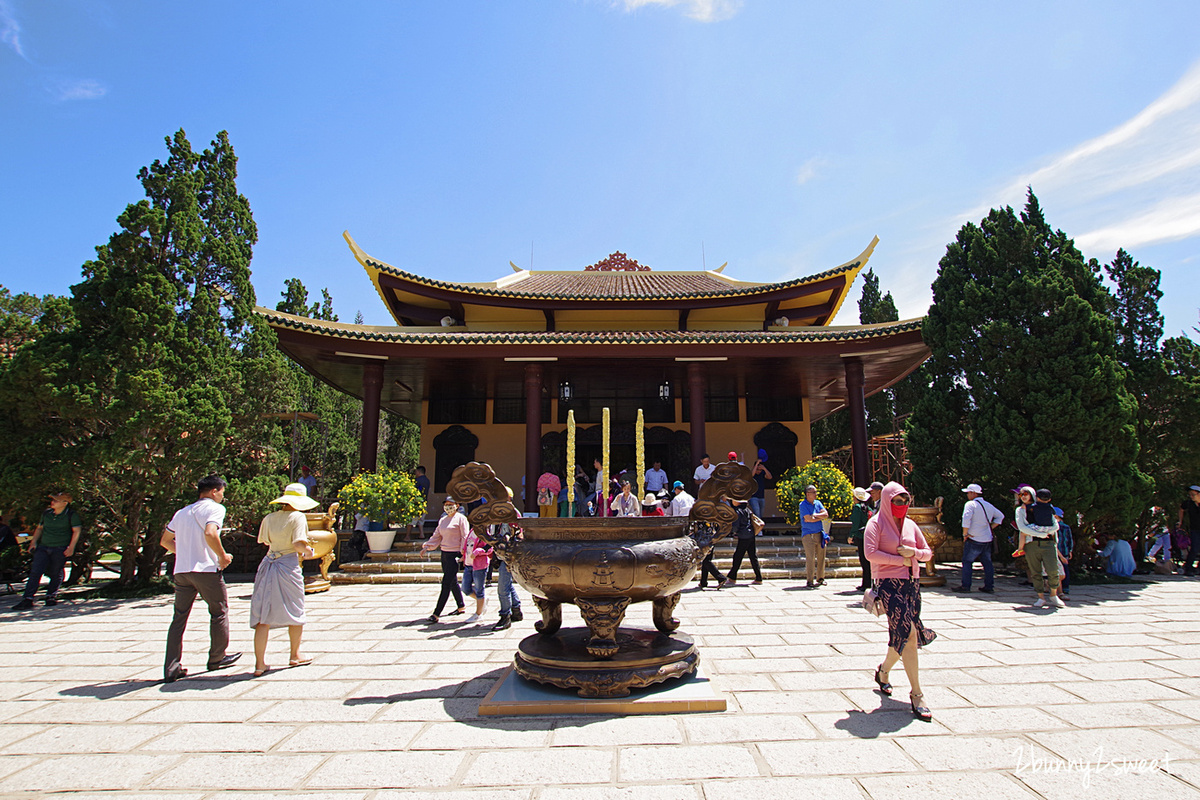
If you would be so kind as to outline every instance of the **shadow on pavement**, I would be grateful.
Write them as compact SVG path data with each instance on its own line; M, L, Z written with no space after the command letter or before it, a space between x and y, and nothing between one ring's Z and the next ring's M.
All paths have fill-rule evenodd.
M112 681L86 684L61 690L60 695L78 697L89 697L102 700L116 698L141 690L157 686L162 694L178 694L190 691L209 691L223 688L231 684L249 678L248 674L237 677L227 673L220 678L206 677L209 673L201 673L168 683L160 680L149 680L145 679L121 681Z
M509 668L507 665L490 670L472 678L435 687L381 696L351 697L342 702L347 706L370 705L389 705L411 700L441 700L446 713L455 721L481 729L525 731L530 730L548 730L564 727L579 727L623 716L619 714L594 714L570 716L560 714L542 715L480 716L478 712L479 702L496 682L503 678ZM573 697L574 691L562 690Z
M895 733L913 724L921 724L913 715L908 704L889 698L883 698L881 707L871 711L849 710L846 717L835 722L833 727L846 732L857 738L866 739L878 738L881 734Z

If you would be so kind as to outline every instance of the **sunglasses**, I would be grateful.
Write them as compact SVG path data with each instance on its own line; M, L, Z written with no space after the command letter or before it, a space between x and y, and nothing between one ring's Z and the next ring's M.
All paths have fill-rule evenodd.
M891 502L895 505L901 505L908 506L911 502L911 498L906 496L901 495L893 498Z

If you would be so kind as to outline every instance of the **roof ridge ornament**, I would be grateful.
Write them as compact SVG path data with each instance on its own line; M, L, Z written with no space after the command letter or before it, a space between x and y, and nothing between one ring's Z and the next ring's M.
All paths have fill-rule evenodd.
M642 265L636 260L628 258L626 254L620 251L616 251L604 259L592 265L585 267L583 271L628 271L647 272L652 271L650 267Z

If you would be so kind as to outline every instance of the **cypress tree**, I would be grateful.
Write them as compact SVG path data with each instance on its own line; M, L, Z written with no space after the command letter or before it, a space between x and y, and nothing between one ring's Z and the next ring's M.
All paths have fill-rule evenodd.
M1032 191L1020 216L1009 207L992 211L979 225L965 224L940 262L933 288L934 301L922 332L933 354L925 366L932 388L919 400L907 427L913 488L926 501L939 494L947 498L949 515L961 507L961 487L969 481L980 482L994 499L1022 481L1053 490L1056 502L1070 513L1081 512L1088 523L1123 524L1148 499L1149 481L1137 468L1136 402L1125 388L1125 372L1118 359L1116 329L1108 314L1113 300L1100 282L1098 263L1085 259L1061 230L1051 230Z
M182 130L166 140L169 157L138 172L147 198L129 205L118 218L119 228L83 267L83 280L71 288L72 323L21 348L0 375L0 400L10 411L2 432L9 458L2 468L6 498L29 504L51 487L69 488L86 512L89 530L105 530L113 547L121 554L121 583L147 582L164 556L157 537L175 505L194 499L194 481L213 470L244 479L275 470L278 447L264 413L280 389L279 361L272 332L253 315L254 298L249 265L257 235L247 199L236 188L236 157L224 131L205 152L195 153Z

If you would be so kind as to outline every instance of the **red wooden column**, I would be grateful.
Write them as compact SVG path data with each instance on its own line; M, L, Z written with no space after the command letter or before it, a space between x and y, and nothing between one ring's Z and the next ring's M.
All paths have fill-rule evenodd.
M692 469L699 464L706 451L705 426L705 392L704 379L701 369L701 364L697 362L690 362L687 369L687 377L689 389L689 410L691 441Z
M538 363L529 363L525 367L526 425L525 462L525 490L524 511L529 512L537 511L537 481L541 473L542 446L541 442L542 380L542 366Z
M361 429L360 454L360 470L375 471L377 463L377 458L379 423L384 367L383 363L374 361L364 364L363 372L363 413Z
M864 384L864 373L861 361L857 358L848 358L843 361L845 370L847 393L847 408L850 416L851 438L851 447L854 481L857 487L867 488L872 481L869 461Z

